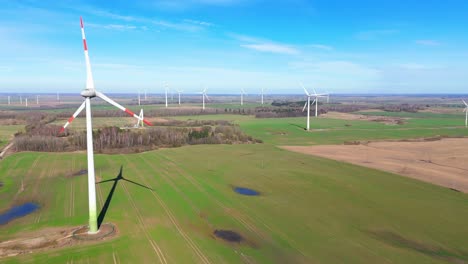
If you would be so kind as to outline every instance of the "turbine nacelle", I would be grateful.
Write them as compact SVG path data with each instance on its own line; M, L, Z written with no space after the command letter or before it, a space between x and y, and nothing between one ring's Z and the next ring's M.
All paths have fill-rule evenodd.
M87 98L91 98L96 97L96 93L95 89L84 89L81 93L80 92L81 96Z

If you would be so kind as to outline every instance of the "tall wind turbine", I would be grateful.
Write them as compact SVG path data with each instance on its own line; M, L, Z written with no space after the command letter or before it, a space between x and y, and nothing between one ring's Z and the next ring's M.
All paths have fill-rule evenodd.
M177 90L178 96L178 104L180 107L181 103L181 93L184 91L180 90Z
M245 93L245 91L242 87L241 89L241 93L240 91L241 99L241 105L243 105L243 96L248 94Z
M207 95L207 89L205 88L200 92L198 93L202 94L202 100L203 106L202 104L202 109L205 110L205 97L208 101L209 99Z
M138 91L138 103L139 107L141 104L141 100L140 91Z
M98 97L136 118L141 120L141 118L130 110L117 103L99 91L95 90L92 74L84 28L83 21L81 17L80 18L81 30L84 48L84 52L86 65L86 73L87 79L85 88L80 94L86 99L60 130L61 134L65 129L82 110L86 107L86 121L87 143L88 182L89 222L89 229L88 233L93 234L98 232L97 214L96 207L95 176L92 132L91 99L94 97ZM144 123L151 126L152 124L143 118Z
M465 127L468 127L468 105L462 98L462 100L465 105L465 107L463 111L466 113L465 120Z
M28 107L28 98L25 98L25 106Z
M308 92L302 84L301 85L305 92L308 97L315 97L315 101L314 99L315 105L315 117L319 116L318 115L318 98L322 97L323 98L329 98L329 94L317 94L315 89L313 87L314 94L309 94Z
M9 95L8 97L8 105L12 104L11 103L11 100Z

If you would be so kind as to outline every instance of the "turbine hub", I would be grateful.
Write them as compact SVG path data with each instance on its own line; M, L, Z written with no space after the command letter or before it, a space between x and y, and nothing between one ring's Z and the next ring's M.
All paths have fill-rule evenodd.
M81 96L87 98L92 98L96 96L96 93L94 89L85 89L81 92Z

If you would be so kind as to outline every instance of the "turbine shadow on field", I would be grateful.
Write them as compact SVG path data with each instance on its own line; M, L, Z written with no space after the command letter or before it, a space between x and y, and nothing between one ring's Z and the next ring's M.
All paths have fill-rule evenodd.
M139 186L145 188L149 190L153 190L153 189L123 177L123 166L121 166L120 169L119 173L115 178L98 182L97 184L100 184L108 182L114 182L112 187L110 191L102 208L98 217L98 226L100 227L103 222L113 196L115 190L119 181L122 180L126 181Z
M288 123L290 124L288 125L295 126L302 129L303 130L307 129L306 128L300 125L292 123Z

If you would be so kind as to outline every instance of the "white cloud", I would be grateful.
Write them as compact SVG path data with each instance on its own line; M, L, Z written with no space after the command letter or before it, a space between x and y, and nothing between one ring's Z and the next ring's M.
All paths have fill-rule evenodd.
M292 47L286 45L270 43L263 43L259 44L244 44L240 46L242 47L255 50L262 52L267 52L281 54L287 54L292 55L297 54L300 52L298 50Z
M134 30L138 28L138 27L133 25L115 24L103 24L87 23L86 26L97 28L101 28L106 29L123 31L126 30ZM144 30L143 27L142 30Z
M441 44L441 43L435 40L415 40L416 44L427 46L440 46Z
M196 20L188 19L184 19L183 22L194 24L202 26L204 26L208 27L213 26L213 24L208 22Z

